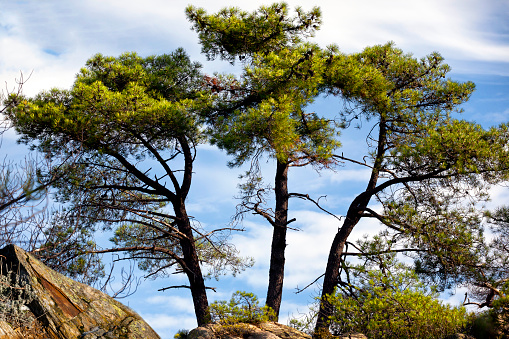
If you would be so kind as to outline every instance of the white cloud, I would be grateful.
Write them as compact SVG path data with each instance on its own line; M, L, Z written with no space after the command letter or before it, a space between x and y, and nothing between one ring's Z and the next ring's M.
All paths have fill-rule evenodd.
M492 187L489 192L490 196L490 201L486 204L486 208L492 210L498 207L509 204L509 183L504 183L506 184L497 185Z
M309 300L308 302L304 303L286 302L281 305L279 323L288 325L290 319L297 318L305 314L309 313L309 306L316 300Z
M18 136L13 128L9 128L9 129L3 131L1 136L0 138L2 147L5 147L7 144L7 148L14 148L14 147L18 148L21 146L16 145L15 142L18 138ZM4 148L3 152L6 149ZM11 152L7 152L5 153L9 153Z
M289 232L287 241L288 245L286 253L287 259L285 279L285 284L287 288L293 290L297 287L302 288L319 276L325 271L325 267L332 242L338 230L343 225L338 220L326 214L308 211L293 212L297 219L296 225L303 229L299 232ZM362 220L353 230L348 240L354 242L366 235L371 236L377 234L382 228L376 220Z
M495 32L489 31L490 25L495 18L495 12L501 9L507 11L507 6L500 5L492 1L469 0L465 1L455 0L446 2L437 0L429 1L425 3L400 0L380 1L363 0L361 1L344 1L332 3L328 2L321 7L324 11L324 24L319 36L321 41L336 41L342 49L349 51L359 51L367 45L384 43L391 40L408 52L413 52L421 56L428 54L433 51L440 51L449 58L501 61L507 62L509 55L509 47L507 43L502 44L493 36Z
M28 96L33 96L43 90L47 90L54 87L61 88L69 88L75 79L75 75L84 64L89 55L85 56L80 51L76 51L58 56L51 55L43 52L39 46L27 40L23 40L18 37L9 36L5 37L0 37L0 45L2 45L0 52L0 78L6 91L11 92L16 91L20 80L24 80L23 93Z
M509 116L509 108L501 112L484 112L474 113L472 116L475 121L484 122L488 122L491 124L500 124L504 123L508 120Z
M188 298L181 296L173 295L169 296L165 295L155 294L155 295L146 299L146 302L150 304L161 305L165 305L173 310L173 311L186 313L190 314L194 314L194 310L192 302Z
M250 286L260 288L266 286L268 281L268 270L270 259L270 250L272 235L272 227L269 225L261 222L257 223L247 220L244 223L244 227L246 228L246 232L238 233L233 235L232 241L239 250L241 255L254 258L255 262L255 266L251 268L245 273L236 278L245 282Z
M170 315L166 314L152 313L145 313L141 314L142 318L160 335L162 339L170 339L174 337L178 330L185 329L189 330L195 328L197 324L194 316L188 316L180 314ZM189 299L189 303L193 303Z
M367 168L363 168L356 170L344 169L340 169L334 172L328 172L327 176L328 176L331 183L335 184L339 184L349 182L362 182L366 183L369 181L371 174L371 169Z
M297 287L302 288L323 273L333 239L342 223L333 217L326 214L312 211L300 210L291 213L298 220L290 226L297 227L302 231L289 231L287 237L285 276L285 290L294 292ZM232 240L243 256L249 256L255 259L255 266L237 278L253 288L261 288L267 286L272 230L268 225L250 222L245 223L247 232L238 235L234 235ZM371 235L376 234L382 229L376 220L365 220L355 227L349 239L352 243L366 234Z
M463 287L452 290L454 291L449 290L444 292L440 294L440 299L445 303L455 307L455 306L459 306L463 303L465 296L465 292L467 292L467 288Z

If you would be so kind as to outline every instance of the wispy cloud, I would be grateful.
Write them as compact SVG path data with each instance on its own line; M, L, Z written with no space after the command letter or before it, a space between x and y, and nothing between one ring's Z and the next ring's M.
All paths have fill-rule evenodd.
M161 339L169 339L173 338L177 331L181 329L188 330L195 328L197 324L194 316L188 316L180 314L170 315L167 313L145 313L141 315L146 322L161 336Z
M36 70L30 87L40 89L53 85L67 87L71 85L74 75L87 58L98 52L116 55L126 51L136 51L142 54L159 54L171 51L180 46L185 47L195 59L206 60L199 53L200 49L196 34L190 30L190 23L185 19L184 10L189 2L182 0L173 1L151 0L143 2L118 0L77 2L42 2L33 0L22 2L8 2L2 5L0 16L0 43L2 47L0 53L1 79L12 80L18 71ZM424 3L395 0L386 1L362 0L358 1L318 1L314 3L322 8L324 22L315 39L323 45L335 43L346 52L360 51L367 45L380 44L391 40L406 51L422 56L433 51L439 51L449 60L487 61L509 63L509 41L505 24L509 5L504 1L461 0L447 1L432 0ZM233 3L199 0L191 2L212 12ZM244 0L235 2L235 6L248 10L256 9L261 2ZM290 7L301 6L305 9L310 9L309 2L302 0L289 1ZM215 66L217 70L228 65L223 63ZM461 66L468 70L470 64Z
M509 40L497 30L499 24L505 20L502 16L496 15L502 11L508 12L509 5L494 1L466 0L443 1L433 0L419 3L402 0L378 1L362 0L360 1L344 1L324 4L324 26L319 36L321 41L335 41L345 50L349 51L362 49L365 45L384 43L390 40L395 42L406 50L422 56L433 51L440 51L449 58L475 60L503 61L508 63L509 51Z

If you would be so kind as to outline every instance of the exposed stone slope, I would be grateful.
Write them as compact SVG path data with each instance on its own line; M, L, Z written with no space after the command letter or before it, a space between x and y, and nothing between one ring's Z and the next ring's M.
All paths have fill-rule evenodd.
M310 336L290 327L276 323L270 322L267 322L255 325L244 323L224 326L216 324L210 324L203 327L199 327L191 331L188 336L188 339L235 339L239 338L258 339L285 339L289 338L300 339L311 339Z
M160 339L153 329L134 311L105 294L87 285L77 282L50 269L35 258L14 245L9 245L0 251L0 262L2 275L9 271L15 272L30 288L33 299L27 306L33 317L44 332L44 337L54 339L69 339L73 338L86 339L109 338L142 339ZM8 324L0 322L0 338L37 338L28 333L23 333L18 329L9 328Z
M266 322L255 325L251 324L220 325L218 324L212 324L197 328L191 331L188 336L188 339L291 339L311 339L311 336L288 326L272 322ZM339 339L368 339L363 334L353 334L349 336L340 337Z

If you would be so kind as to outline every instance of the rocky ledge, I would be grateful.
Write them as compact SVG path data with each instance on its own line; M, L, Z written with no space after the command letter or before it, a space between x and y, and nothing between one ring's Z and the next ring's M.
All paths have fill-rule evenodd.
M11 287L30 294L29 302L23 305L22 315L24 320L23 326L11 326L8 322L0 320L0 339L26 339L30 338L67 339L75 338L80 339L118 338L131 339L161 339L154 330L134 311L105 294L87 285L75 281L50 269L32 256L14 245L10 245L0 250L0 273L5 277L8 271L13 273L7 275L11 280L13 276L22 283L22 287ZM27 297L20 294L19 298Z
M227 325L211 324L194 329L188 334L187 339L291 339L311 339L311 336L288 326L272 322L266 322L258 324L239 324ZM337 339L367 339L367 337L362 334L357 333L339 337Z

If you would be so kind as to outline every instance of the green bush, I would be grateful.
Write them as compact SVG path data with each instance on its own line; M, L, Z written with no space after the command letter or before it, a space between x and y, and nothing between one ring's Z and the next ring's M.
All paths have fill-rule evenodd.
M470 316L468 326L468 333L472 336L477 339L481 339L490 338L492 339L501 338L498 333L496 324L494 320L490 311L485 311L478 313L472 313Z
M187 330L180 330L174 335L174 339L187 339L188 337L189 331Z
M223 301L216 301L209 306L209 308L213 322L228 325L240 323L247 323L254 324L268 321L274 318L274 312L267 306L260 307L259 305L258 298L252 293L241 291L237 291L232 296L229 302Z
M353 292L338 291L328 298L334 309L334 314L331 318L330 328L333 334L340 334L354 332L361 332L369 338L398 339L410 338L415 339L423 339L444 338L462 330L467 323L467 315L464 307L452 307L437 299L437 293L425 286L412 271L396 266L391 267L391 272L384 270L377 270L361 271L363 279Z

